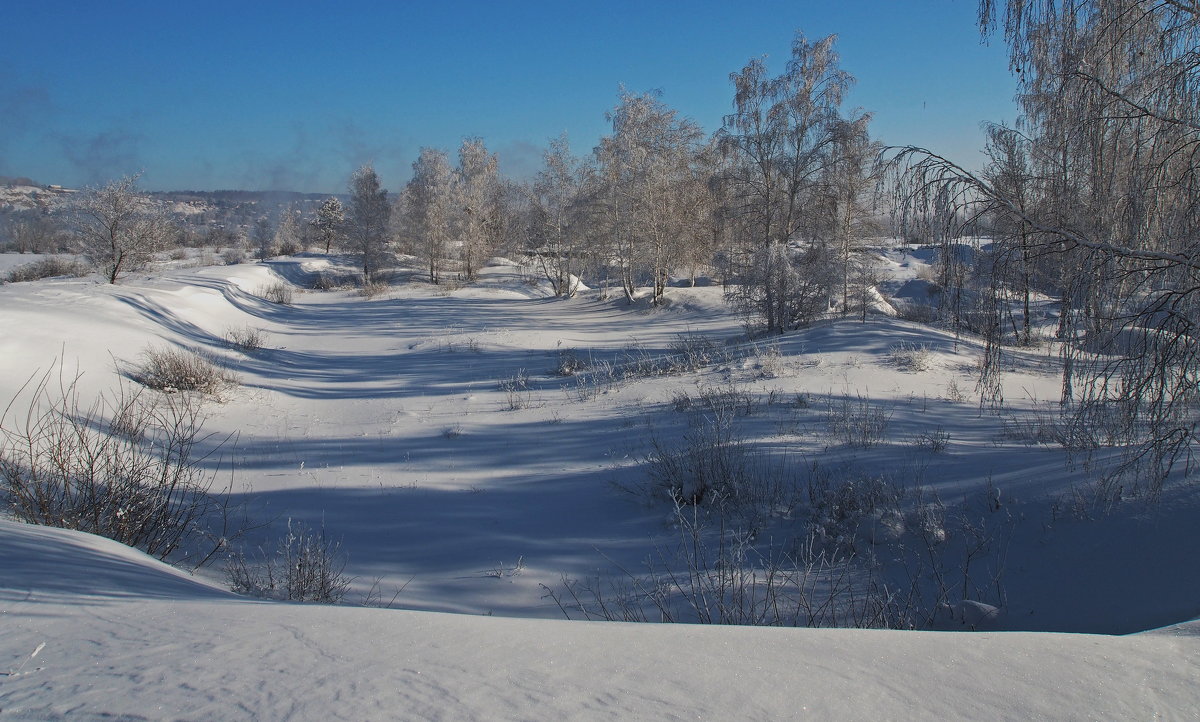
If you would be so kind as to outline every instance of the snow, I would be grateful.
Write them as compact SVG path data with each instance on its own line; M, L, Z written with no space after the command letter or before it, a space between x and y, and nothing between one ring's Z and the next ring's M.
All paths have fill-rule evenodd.
M1197 624L1128 637L1030 633L986 634L706 627L495 618L397 610L275 604L238 599L131 550L89 535L0 522L0 556L8 561L0 594L0 620L5 631L0 650L0 704L11 719L521 719L682 718L954 719L1190 719L1200 712L1195 686L1200 670Z
M384 295L368 299L351 289L297 293L291 308L267 303L255 291L281 280L301 284L319 272L352 273L352 259L299 256L256 264L176 269L110 286L88 279L54 279L0 287L0 400L7 402L30 376L61 359L85 396L110 392L147 345L173 344L217 354L240 381L205 409L212 444L234 434L207 463L224 476L233 468L240 499L268 526L251 533L249 544L267 543L289 518L324 527L348 549L353 603L375 585L401 609L285 604L243 599L225 590L219 565L190 574L98 537L0 520L0 715L31 719L166 718L278 719L667 718L1194 718L1200 713L1199 579L1188 573L1200 551L1193 527L1200 500L1191 485L1175 484L1156 505L1133 503L1091 519L1065 512L1070 494L1088 482L1091 470L1058 448L1024 438L1005 423L1038 415L1058 391L1053 356L1044 349L1009 353L1004 413L983 413L973 397L976 343L888 316L825 322L779 339L750 342L714 287L672 288L661 310L586 291L573 299L555 299L545 283L504 259L493 259L477 283L456 288L426 284L415 266ZM955 618L1006 631L974 633L780 629L567 622L547 593L563 581L633 569L675 539L662 503L620 491L643 479L648 439L670 442L687 433L688 415L671 410L674 396L726 384L746 389L763 409L741 422L750 440L799 463L886 473L958 504L993 493L1012 520L1004 579L1007 600L953 599ZM667 354L683 333L734 341L734 360L691 372L641 378L581 393L586 376L556 376L559 354L568 351L592 363ZM889 412L888 444L847 448L826 432L827 399L869 399ZM224 346L225 330L245 325L264 330L267 348L242 354ZM896 254L893 286L925 274L919 256ZM927 369L904 369L891 359L897 345L928 350ZM945 453L924 451L911 440L937 427L947 431ZM814 401L805 407L778 401L799 395Z

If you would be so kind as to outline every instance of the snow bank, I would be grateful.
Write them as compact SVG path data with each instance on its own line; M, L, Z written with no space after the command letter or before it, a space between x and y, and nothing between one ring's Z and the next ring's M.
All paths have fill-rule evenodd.
M94 719L124 717L211 719L596 719L600 718L817 719L1188 719L1200 714L1200 642L1191 626L1131 637L1043 634L969 634L639 625L508 619L388 610L261 603L234 599L140 554L88 535L0 522L0 557L7 561L0 579L0 708L13 719Z

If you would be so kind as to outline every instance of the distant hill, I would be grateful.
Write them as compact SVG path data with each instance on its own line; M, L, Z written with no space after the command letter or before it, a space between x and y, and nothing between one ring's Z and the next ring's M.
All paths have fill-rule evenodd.
M149 197L162 203L167 210L185 224L192 226L236 229L249 227L257 218L266 217L275 223L283 211L294 208L309 217L328 195L278 190L259 191L247 190L223 190L207 191L183 190L147 192ZM72 197L81 191L51 184L42 184L25 177L0 176L0 219L7 215L53 215L63 211Z

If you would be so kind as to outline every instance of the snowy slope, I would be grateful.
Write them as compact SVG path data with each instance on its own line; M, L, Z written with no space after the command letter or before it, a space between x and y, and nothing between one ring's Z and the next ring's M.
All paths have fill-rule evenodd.
M963 634L641 625L490 618L392 610L272 604L239 600L104 539L0 521L0 558L7 560L0 584L0 691L2 715L14 719L685 719L1045 719L1191 719L1200 713L1200 629L1193 625L1129 637L1047 634Z

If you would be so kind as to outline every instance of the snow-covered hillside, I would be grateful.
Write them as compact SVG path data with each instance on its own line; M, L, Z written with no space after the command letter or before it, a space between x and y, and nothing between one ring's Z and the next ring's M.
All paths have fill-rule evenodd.
M77 191L52 185L48 186L17 184L0 184L0 212L5 212L17 210L42 209L46 210L68 201Z
M1042 437L1057 393L1056 357L1045 349L1008 352L1004 409L982 411L974 394L976 343L889 316L829 321L777 339L748 341L717 287L671 288L666 309L631 305L590 290L572 300L555 299L530 270L497 258L471 287L430 286L416 270L399 272L390 291L368 299L355 290L305 291L318 275L351 275L354 260L304 255L257 264L173 270L109 287L90 279L55 279L0 287L0 399L22 411L24 381L59 362L86 398L113 391L147 346L168 344L216 355L239 381L205 406L206 467L235 482L236 498L261 525L243 539L248 546L269 545L291 518L328 531L349 554L350 603L372 594L397 609L310 606L248 600L224 591L221 563L189 575L98 537L2 522L0 533L0 711L26 718L508 718L611 717L1064 718L1195 717L1200 711L1200 648L1191 619L1200 615L1200 579L1186 572L1200 555L1195 489L1177 482L1158 504L1128 503L1109 514L1083 513L1093 467ZM608 592L670 557L682 530L646 471L657 449L684 448L718 397L736 400L739 442L787 470L779 477L866 480L904 489L969 526L936 530L951 537L940 573L960 574L957 546L976 522L991 530L955 587L955 604L989 603L1000 615L979 626L1015 631L968 634L566 622L559 604L573 579ZM779 496L753 510L757 546L793 550L811 519L808 500ZM919 535L909 521L868 517L837 543L880 558ZM712 361L661 373L661 360L699 338L720 351ZM848 443L841 417L866 410L881 423L871 444ZM266 347L241 353L224 341L230 329L261 329ZM916 276L920 257L894 255L897 288ZM267 302L264 289L281 282L296 289L290 307ZM1120 637L1045 632L1129 633L1166 627L1163 631Z

